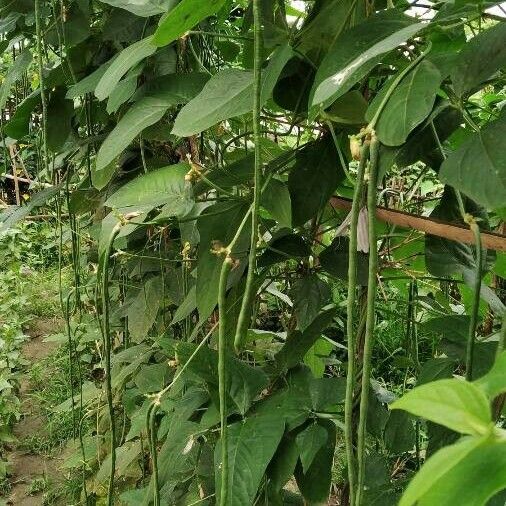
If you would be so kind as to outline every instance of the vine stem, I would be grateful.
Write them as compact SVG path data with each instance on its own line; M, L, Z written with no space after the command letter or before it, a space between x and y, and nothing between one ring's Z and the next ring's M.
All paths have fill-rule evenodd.
M40 4L41 0L34 0L34 8L36 31L36 43L38 67L39 79L39 85L41 92L42 116L42 129L43 151L44 170L49 171L47 141L47 101L45 91L43 71L42 35Z
M261 69L263 48L262 37L262 25L261 0L253 0L252 4L253 8L254 32L254 78L253 101L253 123L254 155L254 180L251 237L245 290L237 323L234 341L235 351L240 351L244 344L245 337L251 316L251 307L254 296L254 273L256 265L256 257L257 249L260 199L261 193L262 159L260 144L261 140L261 85L262 73Z
M466 380L471 381L473 376L473 363L475 338L478 320L478 316L480 300L482 269L482 260L483 254L480 230L478 225L473 217L467 215L466 219L475 237L475 245L476 249L475 256L476 267L475 276L473 287L473 297L466 349Z
M378 163L379 143L373 130L371 134L370 157L370 164L367 197L368 223L369 255L367 297L366 327L364 341L363 367L362 372L359 421L357 443L358 476L356 498L355 505L360 506L362 502L362 496L365 479L365 455L366 427L370 385L372 354L374 342L376 293L378 260L377 237L375 226Z
M358 221L364 184L364 176L366 161L368 157L369 146L366 142L361 150L361 157L354 192L351 214L349 246L347 313L347 358L348 362L347 369L345 404L345 436L347 460L349 487L350 506L354 506L356 476L353 437L353 412L355 381L355 355L354 320L354 311L357 282L357 233Z

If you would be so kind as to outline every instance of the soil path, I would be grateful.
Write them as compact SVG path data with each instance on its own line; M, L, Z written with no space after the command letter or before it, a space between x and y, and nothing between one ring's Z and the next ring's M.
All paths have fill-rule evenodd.
M46 429L45 425L46 419L43 411L37 399L32 393L28 374L25 374L21 382L19 395L21 402L22 419L15 425L13 433L18 441L13 447L8 456L12 474L11 478L12 488L7 503L17 506L39 506L43 505L42 491L35 493L32 480L44 478L53 484L63 481L62 473L58 469L62 459L57 458L49 458L42 455L28 453L23 448L22 441L33 436L43 434ZM61 329L61 321L54 319L38 319L31 324L26 333L31 338L23 345L22 352L24 358L30 362L26 369L52 354L58 345L51 342L44 342L45 337L54 333Z

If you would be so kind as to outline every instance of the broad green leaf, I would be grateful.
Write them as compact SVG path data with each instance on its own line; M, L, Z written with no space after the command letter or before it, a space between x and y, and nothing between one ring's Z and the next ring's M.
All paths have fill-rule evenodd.
M115 57L103 64L90 74L85 77L75 84L69 87L67 92L66 97L70 99L76 98L80 96L84 96L85 94L94 92L98 84L105 73L115 60L117 55Z
M432 110L442 78L438 69L429 60L423 60L403 78L390 97L381 113L375 128L377 136L382 143L389 146L396 146L404 143L411 131L423 121ZM393 81L389 80L375 98L366 113L366 120L371 121L384 99L385 95L392 85Z
M24 49L14 61L14 62L9 68L2 81L0 88L0 109L4 109L10 94L12 86L19 80L28 69L32 61L32 55L29 49Z
M207 129L223 120L244 114L252 110L252 93L253 73L249 71L236 69L225 69L211 78L200 93L181 110L175 121L172 133L180 137L188 137Z
M143 130L159 121L170 107L180 104L185 103L199 92L207 78L202 74L175 74L171 76L164 77L164 82L146 91L145 95L128 110L102 144L97 157L96 170L100 171L109 165Z
M258 367L253 367L236 358L229 354L226 359L227 365L227 393L239 412L244 415L248 410L255 399L268 384L268 378L264 372ZM214 388L218 388L218 353L214 350L208 348L204 348L199 351L188 365L187 370L207 383ZM184 364L188 362L192 354L196 350L196 345L188 343L179 342L176 349L178 359L180 363Z
M10 137L17 140L29 134L30 128L30 122L32 115L32 113L41 101L40 94L40 88L38 88L29 95L17 106L15 111L8 122L4 124L4 133Z
M404 144L396 148L384 146L380 146L379 176L382 177L391 169L394 164L400 169L413 164L418 161L422 161L428 166L437 171L444 160L435 138L431 123L432 122L437 132L440 142L444 142L462 123L462 116L461 112L450 106L447 101L440 101L426 121L411 133Z
M328 247L321 252L319 257L322 268L328 273L340 279L347 280L348 276L349 250L349 237L337 236ZM357 281L359 285L366 286L368 282L368 254L358 250L357 255Z
M293 432L288 432L283 437L271 461L267 470L267 475L269 479L269 490L276 492L280 492L281 490L292 476L299 457L299 449L295 443L294 434Z
M347 25L350 9L353 9L353 0L331 0L324 2L315 2L310 14L305 20L297 36L300 41L297 45L298 51L309 56L312 61L319 61L323 55L327 52L328 48Z
M314 423L298 434L295 440L298 448L303 470L306 473L311 465L316 455L323 445L327 444L328 434L326 429L319 425Z
M128 42L129 43L141 39L143 28L145 24L146 20L141 17L134 14L129 11L122 9L112 9L103 26L102 33L102 40L107 41L112 41L120 43Z
M99 398L101 394L101 390L96 386L94 382L90 381L85 381L82 385L81 392L77 393L73 396L64 401L55 407L52 408L52 411L56 413L63 413L72 411L72 405L79 405L80 399L84 406L88 405L91 402Z
M489 372L473 383L482 389L490 399L494 399L498 395L506 391L506 352L502 352L497 358Z
M301 259L311 255L311 248L300 235L292 234L286 234L279 237L275 237L267 246L267 250L263 254L258 261L259 267L264 267L290 259Z
M62 187L58 185L56 186L46 188L34 194L24 206L11 206L4 210L0 214L0 234L13 226L28 216L34 209L43 205L50 199L56 196Z
M2 17L0 21L0 34L6 34L15 29L18 19L22 17L21 13L12 12L7 15Z
M229 394L241 414L244 415L250 407L252 403L264 388L268 385L269 381L267 376L261 369L252 367L237 359L231 359L228 368L228 380Z
M480 131L471 136L455 151L447 158L441 167L439 174L441 180L466 194L479 204L491 209L503 207L506 201L506 151L503 137L506 126L506 111L503 110L499 118L483 127Z
M333 421L327 420L319 420L318 424L324 428L328 433L327 442L319 449L307 471L304 471L301 465L296 466L295 477L299 488L307 504L327 504L332 480L332 471L336 438L336 427Z
M306 329L302 332L297 330L289 334L285 343L278 353L274 356L280 369L287 369L297 366L309 350L320 337L322 332L332 323L335 312L335 307L330 305L323 309Z
M107 113L111 114L117 111L121 105L128 101L134 94L137 88L137 84L138 78L142 71L142 63L129 72L126 77L119 82L108 98L106 109Z
M452 506L456 504L460 506L472 506L485 505L490 498L506 487L506 442L492 437L486 438L465 438L454 445L443 448L428 459L421 469L411 481L399 502L399 506L410 506L415 504L419 506Z
M82 11L77 4L71 4L66 10L65 20L63 21L58 29L54 26L45 33L44 38L47 44L58 45L60 39L65 42L65 47L70 48L76 46L88 38L90 34L90 17Z
M285 425L283 418L278 416L274 413L267 413L266 412L247 417L244 421L240 421L229 426L228 433L229 477L228 506L242 506L253 503L256 493L266 469L276 450L283 434ZM218 441L215 452L215 459L217 502L220 498L221 470L221 441Z
M95 95L99 100L103 100L109 96L115 88L123 76L132 68L140 62L154 53L157 49L152 43L152 37L147 37L137 42L122 50L106 70L96 86Z
M124 474L128 467L130 465L138 458L141 453L141 443L138 439L137 441L129 441L125 443L120 447L116 449L116 470L120 475ZM110 474L111 464L111 455L109 454L103 461L95 476L95 486L103 485L106 484Z
M234 236L247 210L247 205L241 202L229 201L216 204L207 208L198 218L197 223L200 239L197 269L197 305L201 321L210 315L217 303L219 279L223 258L211 252L214 240L224 245L228 244ZM246 251L249 243L250 225L246 225L235 247L236 252ZM242 274L242 268L236 267L229 276L229 286L236 282Z
M182 0L161 19L158 27L153 37L153 43L157 46L164 46L169 44L183 35L189 30L208 17L218 12L225 4L225 0L208 0L204 2L200 0Z
M330 301L331 291L330 286L315 274L311 274L296 281L292 289L291 296L293 303L299 329L303 331L311 324L318 314L321 309Z
M296 428L303 424L308 418L313 407L313 402L311 396L311 387L314 387L314 378L308 368L300 366L289 371L286 376L287 386L267 397L263 399L254 406L253 411L260 414L270 414L282 419L285 423L288 431Z
M297 226L302 225L316 214L327 204L330 197L344 178L344 173L340 164L339 158L333 142L329 135L307 145L296 154L296 162L289 175L288 184L291 199L293 224Z
M157 316L163 292L162 282L160 277L152 277L143 284L137 296L129 307L127 312L128 320L128 327L133 341L139 343L145 338L153 325Z
M455 369L455 360L443 357L438 357L436 358L432 358L428 360L423 364L417 379L417 385L421 385L436 380L447 378L451 378L453 370ZM468 322L467 322L466 330L468 326Z
M325 371L326 363L326 359L334 349L334 345L324 338L320 337L313 345L304 356L303 361L311 370L315 378L323 378Z
M124 9L138 16L147 17L153 16L167 12L170 9L177 3L177 0L101 0L102 2L118 8Z
M190 288L185 298L182 302L178 307L174 314L171 324L175 324L181 321L188 316L195 310L197 306L196 297L196 287L195 285Z
M485 31L483 31L471 39L458 54L456 65L451 75L456 93L461 96L472 91L493 75L497 71L506 65L506 23L500 22Z
M135 384L141 393L146 394L157 392L161 390L169 383L171 378L173 375L173 369L171 369L167 363L163 362L162 363L143 365L138 371L134 379ZM162 292L161 287L159 285L160 293Z
M474 274L476 266L474 247L471 245L450 240L443 237L433 236L428 233L425 237L425 258L428 271L435 276L448 276L470 272ZM430 215L431 218L448 222L459 223L464 226L454 192L447 187L440 200ZM468 199L464 198L464 206L467 212L480 219L480 227L484 230L488 229L488 216L484 209ZM491 268L494 262L495 252L483 250L483 271L485 272Z
M96 189L101 190L107 186L113 177L116 172L119 168L116 160L114 160L100 170L97 170L96 165L96 157L94 161L91 166L91 180L93 185Z
M362 78L379 62L382 55L394 49L421 30L425 25L421 23L415 23L413 18L403 15L392 9L388 9L370 17L365 21L345 32L334 41L317 72L311 96L310 105L315 106L321 104L328 106L334 100L345 93Z
M365 114L368 107L368 103L360 91L356 90L353 90L346 93L333 102L331 106L325 111L326 115L334 122L340 124L360 125L366 123Z
M187 137L201 132L224 120L245 114L252 111L253 103L253 71L229 68L222 71L212 77L199 94L182 109L176 118L172 133L180 137ZM274 52L262 76L261 101L263 105L270 97L274 86L285 64L294 52L289 46L285 45Z
M185 163L180 163L155 170L141 175L127 183L106 200L105 205L125 213L136 211L147 211L163 204L172 203L174 215L183 216L193 207L193 200L190 186L185 180L185 176L189 169L189 165Z
M286 184L280 180L272 178L269 183L262 193L261 200L261 204L278 223L279 227L284 228L291 228L292 216L290 194Z
M309 391L311 398L311 404L314 411L325 411L331 406L344 403L345 399L346 383L346 378L342 377L324 377L312 379L309 386Z
M415 444L415 432L411 418L408 414L402 411L392 411L386 424L383 438L386 446L392 453L403 453L412 450Z
M492 423L489 402L481 389L471 383L455 379L443 379L416 387L390 405L390 409L402 409L415 415L445 426L460 433L476 435L482 435L488 432Z
M74 113L74 106L73 101L65 98L65 88L59 87L51 93L48 104L47 119L47 143L48 149L54 153L58 152L62 148L69 136L72 130L71 120Z
M199 429L199 425L193 422L179 419L175 417L173 423L170 424L169 430L165 440L158 453L158 474L159 482L169 488L169 491L173 490L181 479L194 473L197 463L197 454L199 445L194 444L194 435ZM148 506L152 503L154 482L151 474L151 480L146 492L142 506Z
M270 57L267 65L262 74L262 78L261 101L263 105L270 97L281 73L288 61L296 54L288 43L286 43L277 48Z

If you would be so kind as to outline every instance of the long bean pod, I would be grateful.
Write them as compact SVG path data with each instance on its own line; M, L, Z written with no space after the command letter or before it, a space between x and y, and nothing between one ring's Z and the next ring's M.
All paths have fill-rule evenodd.
M375 225L377 190L378 157L379 143L374 132L371 133L370 161L367 200L368 222L369 254L367 297L366 330L365 331L361 388L359 422L357 440L357 450L358 472L356 497L355 504L358 506L362 505L362 496L365 479L365 455L366 429L372 360L372 353L374 342L377 277L378 260L377 237Z
M353 413L355 381L355 360L356 346L354 334L354 315L357 281L357 233L358 221L364 185L364 174L370 146L366 143L361 150L361 157L354 192L351 213L349 248L348 281L347 310L347 324L346 328L347 340L347 371L345 405L345 436L348 472L350 503L354 505L354 499L356 479L356 468L353 435Z

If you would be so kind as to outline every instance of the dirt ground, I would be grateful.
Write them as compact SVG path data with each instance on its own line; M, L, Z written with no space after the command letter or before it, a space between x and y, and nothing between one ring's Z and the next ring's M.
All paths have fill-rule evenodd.
M12 448L8 455L8 459L11 464L11 479L12 489L6 503L18 506L39 506L43 504L42 492L29 495L31 485L33 480L39 478L46 478L53 484L61 482L63 478L58 469L64 457L48 458L41 455L30 454L23 450L20 443L25 439L33 435L39 434L45 430L45 417L37 400L32 394L27 376L21 382L19 393L23 416L14 428L14 434L18 442ZM50 355L56 348L58 344L42 341L46 336L53 334L61 329L62 322L54 319L40 319L33 322L26 332L30 339L24 345L22 351L23 356L32 364L34 364Z

